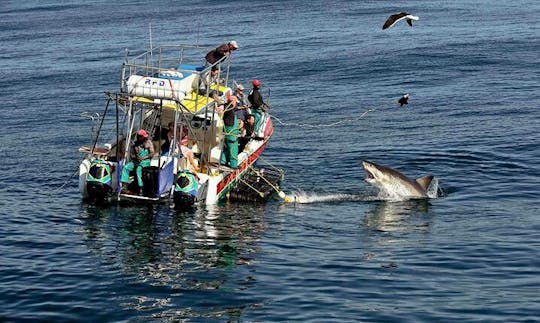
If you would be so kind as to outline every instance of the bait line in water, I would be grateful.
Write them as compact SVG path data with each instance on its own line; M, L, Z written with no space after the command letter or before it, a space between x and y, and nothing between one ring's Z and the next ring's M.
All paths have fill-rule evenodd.
M341 120L328 124L314 124L292 123L286 123L284 122L274 115L270 115L273 119L277 121L280 125L287 126L295 126L309 128L310 128L333 127L337 125L345 123L352 122L362 119L370 112L376 111L376 109L369 109L365 111L358 117L356 118L348 118Z

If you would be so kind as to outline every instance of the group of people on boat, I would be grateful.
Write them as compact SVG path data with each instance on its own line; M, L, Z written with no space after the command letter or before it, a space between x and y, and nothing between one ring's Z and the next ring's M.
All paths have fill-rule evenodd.
M223 120L224 126L224 141L220 160L220 164L234 169L238 168L238 154L243 151L246 145L251 139L260 140L265 137L261 128L264 121L264 112L270 106L264 102L260 92L261 82L256 79L252 80L252 89L248 96L244 94L245 89L242 84L236 84L234 92L228 87L223 93L219 89L219 85L225 83L220 77L219 62L239 47L235 40L228 43L223 44L208 52L205 58L207 63L213 65L208 72L200 77L196 91L200 95L211 97L216 104L216 108ZM130 148L130 159L123 167L121 179L123 192L131 193L127 188L130 178L130 174L134 169L138 186L141 190L144 184L142 178L143 168L150 166L150 161L155 152L151 137L144 129L139 129L136 135L136 140ZM164 141L160 148L162 154L167 153L170 148L173 138L177 138L178 142L175 146L187 161L187 166L194 172L200 172L200 167L195 160L193 150L189 147L195 143L190 139L187 128L175 126L174 122L170 122L165 133L153 135ZM176 137L173 129L177 129Z
M222 115L224 123L224 143L220 163L233 169L238 168L238 153L242 151L251 138L262 139L261 128L263 121L263 113L269 106L264 101L260 92L261 82L256 79L252 80L252 84L253 88L248 96L244 94L245 87L241 84L236 84L234 92L227 90L223 93L218 90L211 90L211 86L222 84L222 79L220 79L218 63L225 57L230 56L233 51L238 49L238 45L235 40L228 43L223 44L208 52L205 58L208 64L213 65L208 74L201 78L200 86L198 90L200 95L207 95L213 98L217 105L217 109Z
M161 148L161 154L166 155L170 150L172 141L177 137L177 143L175 146L175 153L180 152L186 159L191 170L195 172L199 172L200 170L199 166L195 160L193 151L191 147L194 145L195 141L189 138L189 134L187 128L176 127L176 137L175 134L175 126L174 122L169 122L167 128L162 130L160 137L163 141Z
M225 94L226 98L226 103L223 107L222 117L224 124L224 145L220 163L234 169L238 167L238 153L244 150L247 143L252 139L263 139L263 136L261 127L263 119L263 110L267 108L258 90L261 82L256 79L252 81L253 89L249 95L245 96L243 92L244 88L242 84L237 85L234 94L228 92Z
M142 178L143 168L150 166L152 157L156 154L156 150L152 138L147 131L141 129L136 132L136 139L130 148L130 159L124 166L122 170L121 180L123 192L129 194L141 194L144 183ZM166 155L173 146L171 144L175 137L177 140L175 147L175 153L180 153L187 160L187 166L191 172L199 172L200 168L195 159L194 153L191 147L195 142L189 139L187 128L176 127L176 137L174 133L175 129L174 122L170 122L167 128L162 129L162 133L157 132L154 136L164 143L159 148L161 151L161 155ZM130 182L130 174L135 169L135 176L139 190L138 192L133 191L128 188Z

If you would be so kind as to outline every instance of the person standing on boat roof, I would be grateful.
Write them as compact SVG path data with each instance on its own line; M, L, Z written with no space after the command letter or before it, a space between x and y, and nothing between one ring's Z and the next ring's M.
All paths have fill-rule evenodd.
M251 92L248 97L249 102L251 103L251 111L255 118L255 133L259 132L262 124L263 118L263 112L267 110L268 105L264 102L263 98L259 90L261 86L261 82L255 78L252 82L253 88Z
M237 100L235 96L232 95L228 97L227 104L224 109L223 117L225 134L223 150L221 155L220 162L223 165L227 165L234 169L238 168L238 135L239 133L238 120L235 114L235 107L237 103Z
M136 140L132 146L130 150L130 161L126 163L122 171L121 180L122 184L129 184L129 174L134 168L136 172L136 179L140 190L143 186L142 173L142 168L150 166L151 159L154 154L154 148L148 134L144 129L137 130Z
M206 54L206 60L209 64L213 64L221 60L223 57L228 56L235 50L238 49L238 45L236 41L233 40L226 44L223 44L214 49L210 51Z

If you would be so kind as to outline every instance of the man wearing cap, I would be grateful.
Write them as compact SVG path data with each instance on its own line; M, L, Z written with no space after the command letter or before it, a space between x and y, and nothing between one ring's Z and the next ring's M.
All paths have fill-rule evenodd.
M209 64L213 64L221 60L223 57L228 56L235 50L238 49L238 45L236 41L233 40L226 44L223 44L212 50L208 52L206 56L206 60Z
M121 182L125 187L129 182L129 176L130 172L134 169L136 170L136 176L139 189L142 189L143 185L142 176L142 168L150 166L151 159L154 154L154 148L148 134L145 130L141 129L137 131L137 139L133 144L130 150L130 161L125 164L122 171Z

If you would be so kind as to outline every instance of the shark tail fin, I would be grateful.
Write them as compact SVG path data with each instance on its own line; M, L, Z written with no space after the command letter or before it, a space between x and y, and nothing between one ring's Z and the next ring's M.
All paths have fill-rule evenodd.
M427 190L429 187L434 177L433 175L427 175L429 176L424 176L416 179L416 182L425 190Z

